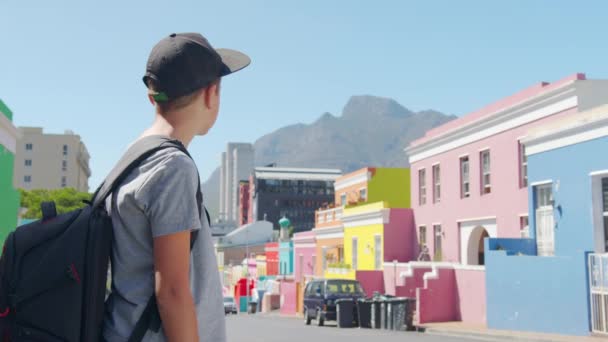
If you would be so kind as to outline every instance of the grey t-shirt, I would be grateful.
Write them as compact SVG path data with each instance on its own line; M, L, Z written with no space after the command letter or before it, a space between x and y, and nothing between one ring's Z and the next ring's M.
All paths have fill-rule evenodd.
M210 229L204 213L200 218L196 198L198 176L195 164L187 155L175 148L160 150L148 158L126 178L118 190L108 199L106 206L111 215L114 228L114 237L112 255L112 291L106 302L106 309L103 334L107 342L127 341L144 309L149 299L154 293L153 238L182 231L199 230L197 238L191 253L190 274L191 288L196 308L200 341L224 342L226 338L222 292ZM167 341L161 327L159 334L148 331L144 337L144 341Z

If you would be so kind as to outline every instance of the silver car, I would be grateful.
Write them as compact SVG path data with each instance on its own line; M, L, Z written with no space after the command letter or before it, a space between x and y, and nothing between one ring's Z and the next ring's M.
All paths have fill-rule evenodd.
M224 308L225 314L230 314L228 313L237 314L237 307L233 297L224 297Z

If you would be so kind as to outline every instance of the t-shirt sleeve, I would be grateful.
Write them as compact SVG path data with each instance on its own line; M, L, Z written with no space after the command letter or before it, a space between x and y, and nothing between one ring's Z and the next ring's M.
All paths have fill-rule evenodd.
M135 195L150 223L153 238L178 232L194 230L201 228L197 199L198 175L194 162L185 154L177 153L169 156L138 189Z

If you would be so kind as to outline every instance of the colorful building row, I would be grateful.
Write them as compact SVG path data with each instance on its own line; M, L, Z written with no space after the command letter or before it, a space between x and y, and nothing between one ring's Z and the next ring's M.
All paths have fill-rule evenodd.
M334 203L315 211L315 229L296 233L291 241L267 244L264 265L268 274L278 278L283 313L301 313L302 288L312 278L342 278L359 280L369 296L375 292L416 298L417 324L456 321L502 329L578 335L608 332L608 237L608 166L601 154L608 145L608 105L608 80L588 80L584 74L576 74L556 82L542 82L430 131L406 148L411 169L365 168L337 178L334 184Z

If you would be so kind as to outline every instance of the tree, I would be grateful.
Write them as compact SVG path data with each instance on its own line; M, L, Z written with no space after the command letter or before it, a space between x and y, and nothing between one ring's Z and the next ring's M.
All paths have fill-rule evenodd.
M28 190L19 189L21 196L21 207L28 209L22 217L28 219L38 219L42 218L41 203L51 201L55 202L57 214L62 214L81 208L86 205L84 201L89 201L93 195L85 192L79 192L73 188L63 188L55 190L38 189L27 191Z

